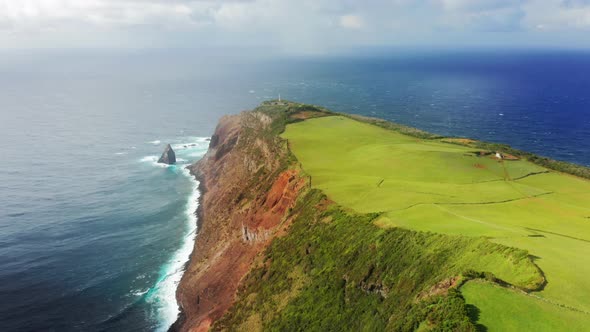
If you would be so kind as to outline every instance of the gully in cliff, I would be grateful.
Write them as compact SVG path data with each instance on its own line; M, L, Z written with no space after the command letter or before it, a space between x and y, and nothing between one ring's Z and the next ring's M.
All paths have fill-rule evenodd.
M170 165L176 163L176 160L175 153L170 144L167 144L167 145L164 151L158 161L158 163L162 163Z

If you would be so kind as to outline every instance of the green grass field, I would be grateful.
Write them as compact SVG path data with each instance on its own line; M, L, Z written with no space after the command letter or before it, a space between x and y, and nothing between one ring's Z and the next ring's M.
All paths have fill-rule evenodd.
M472 311L472 315L477 324L481 324L491 331L587 331L590 325L590 315L559 307L523 293L517 293L498 286L482 282L471 281L462 287L461 291L466 298L468 304L474 305L478 308ZM494 313L494 315L486 314L487 313ZM556 317L560 319L552 319Z
M480 322L492 330L509 330L521 326L520 330L535 326L533 320L547 320L549 329L553 331L575 317L590 318L590 249L590 181L559 173L553 172L524 160L500 162L492 157L476 157L474 149L436 140L423 140L339 116L312 119L288 125L283 137L288 139L291 149L311 178L313 187L323 190L333 201L361 213L376 212L382 213L375 223L383 228L398 227L455 235L482 236L501 244L528 250L547 277L547 286L534 295L544 299L541 306L538 299L508 290L485 284L473 286L471 282L464 286L463 292L468 302L480 308ZM523 275L507 271L488 262L487 268L506 281L518 284ZM527 310L511 310L500 301L519 303L519 308L530 307L537 315L529 315ZM590 323L573 330L590 329ZM495 323L495 317L503 317Z

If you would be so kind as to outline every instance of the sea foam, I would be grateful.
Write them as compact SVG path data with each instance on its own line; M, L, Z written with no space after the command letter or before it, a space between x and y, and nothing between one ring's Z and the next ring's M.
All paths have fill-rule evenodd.
M160 275L155 285L146 295L146 301L152 304L158 317L158 331L167 331L170 326L175 322L178 317L180 310L176 300L176 290L184 272L185 265L189 258L192 251L197 230L197 218L195 213L197 209L200 193L198 189L198 182L185 167L180 168L181 174L187 178L192 184L192 189L189 195L186 203L184 212L186 221L186 231L179 248L168 261L160 270ZM188 145L187 149L178 153L189 157L197 157L197 159L203 156L207 150L208 142L207 138L193 138L191 143L179 144L180 145ZM142 159L142 161L155 163L158 157L152 156L147 156ZM181 166L185 166L187 161L182 158L176 159L182 162Z
M148 163L155 167L165 168L170 167L175 165L169 165L161 163L158 163L159 157L154 155L149 155L151 156L146 156L140 159L140 162L147 163Z

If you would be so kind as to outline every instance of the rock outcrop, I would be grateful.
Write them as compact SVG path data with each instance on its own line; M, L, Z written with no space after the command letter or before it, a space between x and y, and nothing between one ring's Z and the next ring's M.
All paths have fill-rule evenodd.
M164 151L158 161L158 163L162 163L171 165L176 163L176 158L175 153L170 144L167 144L167 145Z
M211 139L208 152L199 162L189 168L200 182L201 197L198 212L198 234L190 261L177 290L177 298L182 314L171 330L190 331L205 331L228 310L233 303L241 281L250 270L256 258L270 243L275 237L283 235L292 220L290 212L300 194L308 187L308 181L299 174L299 170L287 168L288 147L276 133L271 134L273 120L270 115L255 111L222 117Z

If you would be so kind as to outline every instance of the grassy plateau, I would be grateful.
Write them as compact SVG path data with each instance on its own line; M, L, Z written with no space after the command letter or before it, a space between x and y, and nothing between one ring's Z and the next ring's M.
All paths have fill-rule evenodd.
M281 136L286 139L299 165L311 179L312 186L338 205L339 209L335 216L315 216L330 219L330 223L294 224L295 234L299 228L317 228L307 242L290 236L276 241L275 246L322 248L313 241L345 242L341 248L334 242L315 259L328 265L316 266L312 257L297 255L296 261L288 262L290 256L273 257L272 264L293 264L285 278L298 280L298 291L284 287L280 290L298 298L285 305L286 311L269 326L282 330L293 320L303 320L307 314L305 305L315 294L326 293L333 303L316 303L328 311L340 306L346 307L348 284L357 277L356 285L372 283L373 291L387 288L389 294L413 292L414 301L401 301L399 296L362 299L365 310L359 317L373 317L364 321L374 325L358 325L370 330L377 328L435 330L469 329L457 319L452 326L426 314L424 307L435 308L442 303L423 301L416 305L416 292L446 277L464 274L468 270L492 273L494 277L461 282L455 293L451 292L441 300L451 308L457 296L466 304L466 314L477 329L495 331L526 331L590 330L590 181L543 167L525 159L495 158L494 151L483 151L477 145L461 144L431 135L407 135L402 131L356 120L346 116L334 115L310 119L289 124ZM233 313L234 317L248 306L264 307L269 304L253 296ZM424 271L412 266L412 256L418 264L431 265L436 271ZM350 319L358 316L343 309L334 313L338 317ZM373 266L371 271L355 272L360 258L365 266ZM350 214L369 216L356 223L343 216ZM391 317L403 317L399 308L406 310L408 319L392 323ZM330 249L344 256L345 260L330 256ZM321 330L328 326L339 326L334 322L325 326L308 326ZM408 280L414 280L415 286L404 288ZM270 290L258 289L250 294L260 294ZM411 233L410 243L401 244ZM387 304L379 306L372 301L381 301Z

